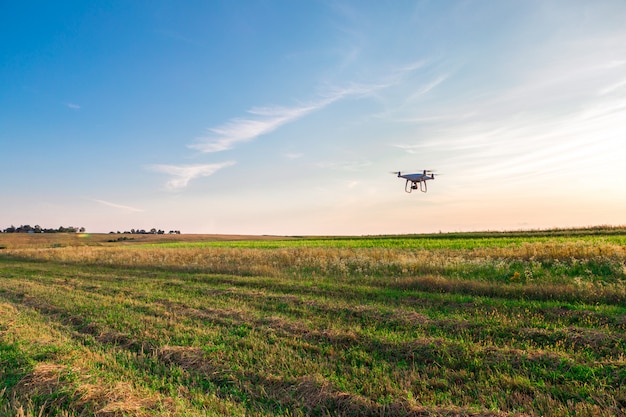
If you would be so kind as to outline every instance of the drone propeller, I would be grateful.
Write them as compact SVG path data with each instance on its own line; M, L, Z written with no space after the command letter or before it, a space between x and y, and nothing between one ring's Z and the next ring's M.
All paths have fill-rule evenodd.
M424 171L422 170L403 170L399 171L389 171L389 173L394 174L410 173L418 173Z
M414 170L392 171L389 171L390 174L398 175L399 176L403 173L419 173L430 174L435 175L433 174L441 175L437 170L433 170L429 169L423 170L416 169Z

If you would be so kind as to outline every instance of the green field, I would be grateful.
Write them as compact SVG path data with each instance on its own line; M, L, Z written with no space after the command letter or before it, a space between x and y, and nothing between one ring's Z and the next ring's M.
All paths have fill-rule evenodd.
M119 235L0 236L0 415L5 416L300 416L424 416L435 415L626 416L626 230L622 228L597 228L581 230L340 238L236 238L186 235L121 239Z

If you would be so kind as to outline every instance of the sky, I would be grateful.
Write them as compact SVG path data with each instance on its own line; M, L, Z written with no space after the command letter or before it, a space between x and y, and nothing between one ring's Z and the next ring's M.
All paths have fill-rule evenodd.
M0 2L0 229L27 224L45 227L76 226L93 233L153 228L193 233L296 235L365 235L554 228L626 224L626 1L620 0L387 1L367 0L227 0L48 1ZM425 169L437 171L426 192L405 193L405 182L392 172L420 172Z

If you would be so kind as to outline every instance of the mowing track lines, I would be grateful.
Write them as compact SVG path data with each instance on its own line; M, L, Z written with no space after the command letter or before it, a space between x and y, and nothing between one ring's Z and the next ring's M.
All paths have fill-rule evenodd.
M318 331L311 331L297 327L288 329L293 333L287 336L290 338L302 338L317 342L327 343L329 342L339 347L343 346L346 347L351 344L362 345L370 345L370 343L361 343L362 341L355 339L354 335L347 335L347 338L339 334L326 331L316 332ZM186 310L183 314L200 315L204 320L213 316L223 317L226 315L229 320L236 319L234 322L228 321L230 325L237 324L237 320L243 323L249 324L249 318L244 318L237 313L220 311L216 309L208 311ZM397 346L392 346L387 348L377 345L369 348L372 352L376 351L391 352L390 355L397 356ZM406 350L405 356L416 350L415 345L403 350ZM219 378L214 382L221 383L226 383L222 378ZM286 330L288 326L280 325L282 330ZM274 321L274 327L278 327ZM428 347L432 345L430 340ZM430 350L427 354L433 354ZM432 348L438 351L439 349Z
M214 309L199 309L173 303L166 303L184 316L195 316L205 321L231 327L246 326L251 327L263 338L278 338L283 339L282 345L289 345L296 349L303 348L312 355L330 351L328 347L332 346L334 352L344 352L348 349L357 348L365 353L373 362L382 360L397 365L402 363L417 364L435 364L451 370L471 369L476 372L488 373L493 371L523 374L532 377L537 368L541 368L541 372L534 377L541 377L543 373L583 365L610 379L610 372L602 367L610 363L599 364L584 355L578 355L574 352L564 352L544 351L541 347L531 350L497 346L497 341L487 341L477 338L472 345L468 345L467 340L459 341L441 337L431 337L425 336L402 342L388 341L363 334L359 331L322 328L310 328L299 321L291 321L277 316L259 317L238 311ZM334 360L341 362L344 358L340 353ZM179 347L182 353L185 348Z
M28 306L2 301L0 305L0 344L4 347L11 345L23 363L14 363L5 359L1 361L2 373L12 375L13 379L3 380L0 386L4 388L0 393L0 411L9 415L24 415L24 406L35 415L55 415L59 412L102 415L133 415L170 416L178 414L178 406L172 398L154 392L134 383L128 383L128 375L117 373L108 373L112 369L105 365L103 354L93 352L76 343L65 333Z
M178 381L177 370L165 369L155 363L156 347L152 347L144 353L144 347L149 345L146 341L113 331L107 330L102 326L91 321L85 325L86 321L78 316L65 316L63 311L47 305L43 309L43 315L35 308L39 305L33 302L34 298L30 297L26 304L15 304L15 311L41 318L44 325L37 325L38 331L58 335L51 339L53 343L63 340L75 346L77 350L85 354L90 368L65 368L67 373L89 376L76 387L71 387L77 399L71 407L81 413L85 405L91 407L96 404L97 415L111 415L158 416L161 409L166 416L197 416L213 415L246 415L247 413L228 396L218 396L202 392L200 399L197 387L180 385L175 395L175 401L169 396L158 393L150 393L144 390L144 384L160 387L160 391L171 393L170 380ZM102 373L104 369L122 374L108 379L114 381L113 385L101 383L94 383L94 376ZM28 388L34 385L29 381L35 377L27 375L23 385ZM25 398L37 395L38 391L29 390L22 393ZM139 389L146 392L140 395L133 394ZM68 385L59 385L59 389L67 389ZM42 380L41 375L35 374L36 380ZM77 357L76 351L72 350L72 356ZM156 403L151 398L160 398ZM48 402L48 408L55 406ZM56 392L49 393L56 397ZM5 291L4 296L11 295ZM47 368L44 363L42 370ZM94 345L94 339L98 344Z
M214 382L235 384L241 381L247 381L242 388L255 398L259 408L263 408L262 404L276 409L303 409L307 414L320 415L330 414L341 416L366 416L377 417L382 415L399 416L432 416L436 415L457 416L502 416L509 415L502 412L493 412L486 410L477 410L473 407L434 407L417 406L402 400L396 400L386 404L381 404L363 396L340 390L320 375L293 377L265 376L245 370L234 371L229 368L223 368L213 362L201 348L193 347L166 346L158 350L157 354L163 361L176 364L191 373L198 373Z
M357 345L371 356L391 362L416 360L428 363L436 363L452 369L460 369L475 361L481 355L479 351L474 352L468 358L464 353L462 344L444 339L423 339L416 342L396 343L386 342L351 331L347 332L335 329L308 329L299 322L290 323L280 319L257 319L249 315L242 315L242 311L226 311L218 309L202 310L176 307L177 312L213 322L219 322L225 318L222 322L222 326L233 326L244 325L253 327L262 332L264 326L275 336L291 339L297 339L320 344L329 344L340 350ZM112 344L138 351L146 346L145 341L139 341L119 332L104 330L99 326L92 323L86 324L75 316L67 316L62 320L77 327L81 333L97 335L96 340L102 343ZM44 313L60 315L61 311L47 304L39 303L31 297L26 297L25 304L39 309ZM495 354L496 359L492 360L487 358L479 362L490 364L501 363L497 352L487 351ZM451 357L458 358L464 357L465 362L449 362ZM531 329L527 332L536 332L546 338L549 334ZM522 360L512 360L509 356L506 362L521 364ZM566 357L562 357L561 361L573 362ZM297 298L289 298L291 302ZM372 311L367 309L359 312ZM580 334L575 336L580 340ZM535 357L542 356L538 353ZM260 294L254 294L255 298Z
M82 343L91 343L88 339L90 338L104 345L109 345L137 352L150 351L154 346L154 342L142 340L108 327L94 320L87 318L82 314L74 314L69 310L62 307L23 293L11 291L5 288L2 292L3 296L19 305L30 308L46 318L50 324L61 331L64 331L71 337Z
M228 289L215 292L221 295L232 295L239 301L245 301L244 309L267 313L271 315L291 316L299 320L326 317L327 322L335 327L340 324L344 329L359 329L365 326L378 332L396 328L403 334L413 331L418 333L448 338L469 339L473 342L499 345L516 340L520 348L532 343L533 348L547 349L559 346L573 354L582 349L579 360L587 361L589 353L597 359L615 357L626 350L626 334L620 329L622 317L615 317L611 322L615 325L612 329L599 325L589 328L574 326L564 326L560 323L548 322L540 323L542 327L533 327L525 320L528 314L521 314L521 307L517 309L510 308L506 323L501 323L503 315L498 306L487 306L469 302L458 304L450 300L437 300L437 305L443 301L447 309L451 306L467 314L469 310L475 310L469 317L475 320L497 313L497 322L473 322L465 318L451 319L436 319L412 310L396 308L390 312L382 313L381 308L389 308L389 304L366 305L356 304L339 304L333 300L307 299L293 295L273 294ZM205 309L191 310L180 304L170 303L173 308L186 310L190 314L196 317L225 325L238 325L255 322L255 326L263 325L264 320L258 318L260 313L243 315L242 310ZM355 334L352 330L347 333Z
M604 351L603 355L614 355L616 350L622 349L624 345L624 336L607 335L606 332L578 328L570 326L566 331L548 332L522 326L522 331L517 326L509 329L501 328L500 332L504 331L519 339L529 339L541 348L560 341L574 348L582 346L591 347L600 347ZM251 300L257 310L273 312L269 302L276 302L305 305L306 309L298 312L301 317L308 315L312 312L320 312L327 315L332 314L335 319L346 320L345 316L370 320L375 323L381 323L380 317L372 317L372 310L360 306L358 312L355 308L339 307L330 307L327 301L320 303L314 300L304 301L292 295L271 295L255 291L238 292L231 289L224 290L214 289L208 289L212 295L227 295L243 300L251 307ZM452 322L446 320L433 322L431 327L459 333L455 328L461 328L463 333L469 330L474 340L492 333L486 326L461 322ZM153 317L166 315L167 311L156 311L153 306L145 304L135 305L124 295L126 309L130 308ZM106 295L107 288L92 287L85 287L83 293L93 299L97 299L96 292L105 299L107 304L114 304L119 300L115 297ZM123 334L104 330L105 337L123 344L131 344ZM48 310L53 311L47 302L41 301L38 308L42 311ZM408 304L417 301L423 306L425 298L403 299ZM147 294L138 295L136 291L127 291L139 298L147 298ZM20 283L21 291L34 284L30 283ZM463 309L468 308L468 303L458 306ZM446 301L442 304L448 308L452 305ZM353 300L357 298L357 293L348 298ZM54 279L53 283L58 284L64 282ZM98 304L104 304L103 300L96 300ZM292 307L292 314L298 310ZM469 308L474 307L470 301ZM91 334L97 334L94 329ZM196 288L192 292L200 290ZM617 320L623 320L623 316ZM428 302L433 303L431 298Z
M137 352L149 350L157 345L158 333L153 333L151 338L139 338L135 335L144 334L146 329L152 329L156 332L169 326L177 320L168 311L132 298L121 297L117 294L112 296L94 292L78 290L68 292L46 285L51 283L32 281L14 282L4 281L0 290L2 294L18 303L32 308L63 326L69 326L74 332L74 336L85 342L84 336L92 336L98 342L110 345L115 345ZM177 328L181 331L191 330L178 323ZM115 314L111 319L110 314Z
M189 291L191 295L207 291L213 296L235 297L239 301L246 301L242 309L214 309L209 313L191 312L191 315L201 319L211 317L211 321L224 326L251 323L259 320L252 316L242 317L242 311L253 307L258 311L275 313L273 306L278 302L305 308L297 312L300 318L306 317L313 313L331 314L334 320L338 319L348 325L354 324L361 325L365 319L370 325L386 328L397 319L399 326L424 330L448 337L471 337L474 342L487 342L495 336L491 343L497 344L505 341L501 335L505 333L510 337L523 341L531 341L536 348L548 348L561 343L565 349L575 350L581 347L591 350L593 354L602 357L619 355L626 345L624 335L609 335L605 331L593 330L571 326L561 330L550 331L516 325L500 326L494 329L491 325L472 323L465 321L425 319L425 317L413 312L394 313L396 318L382 316L375 308L367 306L332 305L327 299L323 302L312 299L303 299L294 295L268 294L256 290L238 291L237 287L225 289L206 289L202 286L198 288L178 289L182 291ZM446 300L439 300L434 304L444 305L448 310L451 306L462 310L472 309L477 306L472 302L459 304ZM423 320L420 323L399 319L398 315L408 314L411 319ZM419 303L423 307L425 299L420 297ZM162 314L162 311L155 311L149 314ZM623 316L618 316L615 320L623 320ZM357 299L356 294L349 299ZM493 312L498 308L491 306ZM180 308L174 309L179 314ZM432 297L428 302L433 303ZM228 317L228 321L223 320Z

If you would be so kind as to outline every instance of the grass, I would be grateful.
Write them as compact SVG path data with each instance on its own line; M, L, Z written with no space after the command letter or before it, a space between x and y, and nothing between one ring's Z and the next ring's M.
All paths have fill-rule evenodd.
M278 238L209 241L210 237L179 237L185 241L142 240L106 243L107 235L78 236L14 241L1 234L0 269L0 414L11 416L55 415L60 416L162 416L247 415L264 416L325 415L350 416L486 415L607 416L626 415L626 250L623 230L592 229L580 231L534 232L530 234L379 237L342 239Z

